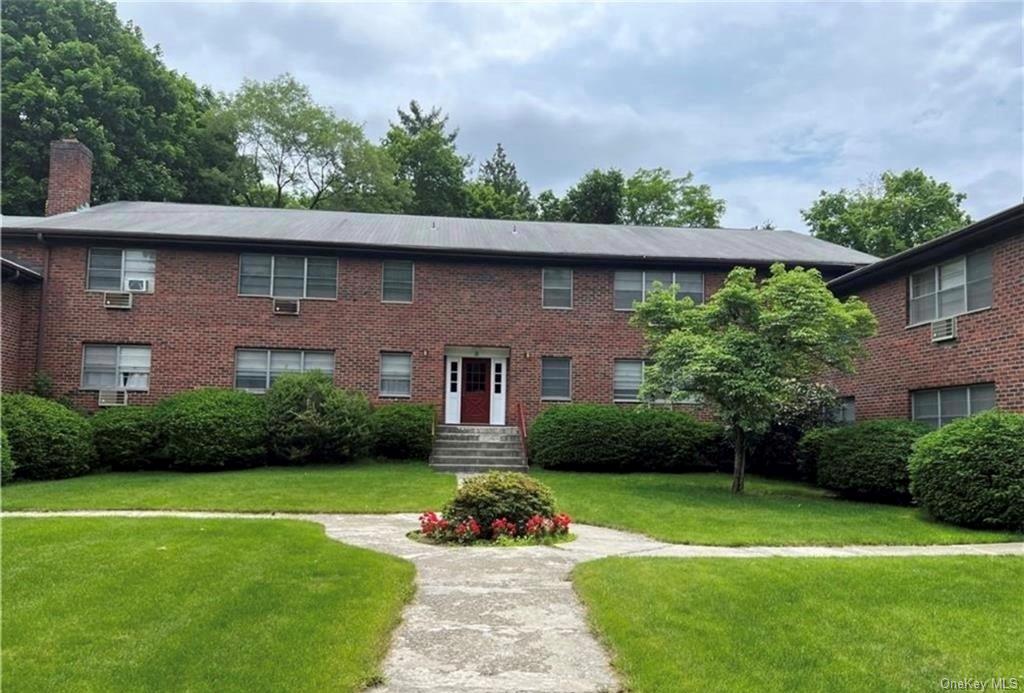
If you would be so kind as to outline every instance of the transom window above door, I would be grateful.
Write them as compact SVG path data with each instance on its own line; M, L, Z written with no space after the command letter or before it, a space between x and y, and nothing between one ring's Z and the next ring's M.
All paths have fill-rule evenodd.
M156 253L152 250L129 249L93 248L89 252L87 264L87 289L91 291L129 292L136 293L150 293L154 291Z
M337 257L254 254L241 254L240 259L239 294L249 296L269 296L283 298L310 298L337 299Z
M673 284L677 286L676 296L680 298L688 296L696 303L702 303L704 299L704 281L702 272L661 270L621 270L614 273L614 306L616 310L631 311L635 303L644 301L647 294L653 290L655 283L660 283L663 289L669 289Z
M910 325L916 325L990 307L992 303L992 249L985 249L911 274L909 288L910 302L908 320Z

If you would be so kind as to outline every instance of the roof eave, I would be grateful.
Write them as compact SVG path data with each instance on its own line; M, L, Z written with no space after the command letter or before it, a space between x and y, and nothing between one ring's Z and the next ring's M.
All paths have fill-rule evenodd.
M907 273L912 269L933 264L952 255L957 255L998 240L1000 235L1016 224L1024 224L1024 204L1020 204L985 218L959 230L931 240L838 277L829 282L830 289L837 293L845 293ZM1018 228L1018 232L1024 232L1024 226Z

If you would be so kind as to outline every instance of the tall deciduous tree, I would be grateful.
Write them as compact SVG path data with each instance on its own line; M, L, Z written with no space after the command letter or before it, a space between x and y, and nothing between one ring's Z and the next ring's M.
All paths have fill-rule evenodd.
M605 224L615 224L619 222L622 209L624 181L622 173L616 169L603 170L595 169L587 174L573 187L567 191L562 206L564 221Z
M548 189L541 192L536 198L537 212L537 218L544 221L562 221L565 219L564 206L564 201L557 196L552 190Z
M791 269L775 264L768 278L759 283L754 269L738 268L731 271L722 287L705 304L695 305L689 297L677 299L672 291L655 291L637 307L632 323L644 330L653 363L647 368L643 390L646 396L667 394L672 399L697 392L713 409L732 435L735 448L733 493L743 492L747 447L752 436L766 432L780 409L790 408L827 370L852 371L855 357L863 353L862 341L875 333L877 322L865 303L854 297L841 302L828 289L817 270Z
M640 168L626 181L623 190L622 222L628 224L655 226L677 226L711 228L719 226L721 217L725 210L725 200L713 198L709 184L694 185L692 171L681 177L674 177L670 171L664 168L646 169Z
M950 232L970 223L970 217L961 207L966 195L956 192L949 183L937 181L919 169L911 169L901 173L885 172L876 183L864 185L851 191L845 189L832 193L823 191L810 208L801 212L813 235L824 240L882 257L888 256Z
M469 217L507 219L532 219L536 217L536 206L532 199L529 186L519 178L515 164L509 159L502 145L498 143L494 154L480 165L477 180L467 184L468 206L467 213Z
M383 148L398 165L398 180L409 185L414 196L405 211L414 214L456 216L465 216L467 210L466 171L471 164L471 158L460 156L456 147L457 130L447 131L448 116L435 107L425 113L416 101L411 101L408 112L398 108L399 121L392 124L383 141Z
M100 203L120 199L180 200L219 203L231 202L239 188L237 159L231 122L216 118L217 100L186 78L166 68L157 49L146 46L140 28L120 22L112 4L98 0L68 0L60 2L26 0L4 3L2 7L2 205L4 214L42 214L45 201L49 142L73 134L93 151L93 200Z

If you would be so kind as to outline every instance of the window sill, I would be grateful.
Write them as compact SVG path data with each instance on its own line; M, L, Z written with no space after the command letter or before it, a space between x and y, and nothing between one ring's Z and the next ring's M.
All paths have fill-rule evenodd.
M127 293L135 295L153 295L156 291L133 291L121 289L85 289L86 293L95 293L99 294L114 293Z
M561 310L565 311L572 310L573 306L562 307L560 306L548 306L542 305L542 309L547 310Z
M563 398L559 397L542 397L541 400L543 402L570 402L572 401L571 397L567 397Z
M411 395L389 395L379 394L377 398L381 399L408 400L412 398Z
M981 308L935 319L911 324L905 326L905 330L913 329L927 326L934 322L951 318L958 318L962 316L978 314L987 311L992 310L992 306L986 306L988 307Z
M321 297L293 297L277 296L257 294L243 294L239 293L236 297L245 298L270 299L277 300L293 300L310 301L337 302L338 300L337 296L333 298Z
M381 302L382 304L405 305L410 305L414 302L412 301L383 300L382 298Z
M81 394L86 394L97 393L103 391L109 391L124 392L132 394L148 394L150 390L130 390L114 388L110 389L106 388L83 388L81 387L76 391Z

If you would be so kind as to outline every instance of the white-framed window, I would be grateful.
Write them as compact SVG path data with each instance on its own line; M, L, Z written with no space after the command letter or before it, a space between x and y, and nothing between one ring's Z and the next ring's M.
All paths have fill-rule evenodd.
M613 401L620 402L637 402L640 398L640 390L642 386L644 377L644 361L637 359L616 359L614 363L613 386Z
M83 346L83 359L81 383L81 390L109 390L143 392L148 392L151 368L151 346L128 345L92 344Z
M240 254L239 294L249 296L268 296L284 298L312 298L337 299L337 258L324 256L306 256L255 254Z
M622 270L614 272L614 310L632 311L634 303L643 301L657 281L665 288L676 285L678 297L688 296L696 303L702 303L704 299L704 281L702 272L688 271L642 270Z
M265 392L281 374L293 372L306 372L316 370L332 375L334 370L334 352L328 351L287 350L240 348L235 350L235 388L256 392Z
M542 308L570 309L573 307L573 270L568 268L542 268Z
M912 419L924 423L930 427L937 428L959 419L994 408L996 395L994 383L916 391L911 393Z
M412 261L386 260L382 262L382 302L409 303L413 302L414 265Z
M840 397L833 412L832 417L835 423L843 425L850 425L856 422L856 408L855 397L850 396Z
M986 249L912 273L909 279L909 325L916 325L990 307L992 302L992 249Z
M381 352L380 363L380 397L388 397L411 398L412 354L407 352Z
M541 361L541 400L570 401L572 393L571 380L572 369L570 357L543 357Z
M108 291L117 292L124 291L136 293L152 293L154 289L156 252L152 250L104 248L90 248L87 263L87 289L91 291Z

